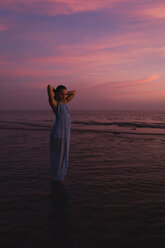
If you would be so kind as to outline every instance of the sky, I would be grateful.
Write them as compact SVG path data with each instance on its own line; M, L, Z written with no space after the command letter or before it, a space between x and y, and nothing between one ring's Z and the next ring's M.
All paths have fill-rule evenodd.
M0 109L50 109L48 102L47 85L51 84L54 88L61 84L66 86L68 90L76 90L77 94L73 100L68 104L71 109L98 110L165 110L165 0L159 0L46 0L0 0Z

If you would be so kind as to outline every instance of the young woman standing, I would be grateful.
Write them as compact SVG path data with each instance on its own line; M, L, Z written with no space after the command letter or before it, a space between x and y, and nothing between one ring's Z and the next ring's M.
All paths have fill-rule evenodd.
M51 85L47 85L47 90L49 98L49 103L52 109L56 116L56 120L51 130L50 135L50 156L51 172L52 180L56 182L62 181L66 175L67 171L69 154L70 134L71 124L70 113L67 104L70 100L71 101L76 94L75 90L71 91L67 91L66 87L62 85L57 86L55 90Z

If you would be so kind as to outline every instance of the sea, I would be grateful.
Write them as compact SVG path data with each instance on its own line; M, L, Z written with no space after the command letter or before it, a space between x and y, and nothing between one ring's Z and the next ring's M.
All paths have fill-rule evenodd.
M50 132L55 122L55 115L51 110L0 110L0 207L0 229L1 243L0 247L5 248L13 247L20 248L105 248L154 248L165 247L165 111L121 111L87 110L71 110L71 134L69 156L69 163L66 177L63 183L57 185L52 182L50 171L49 142Z

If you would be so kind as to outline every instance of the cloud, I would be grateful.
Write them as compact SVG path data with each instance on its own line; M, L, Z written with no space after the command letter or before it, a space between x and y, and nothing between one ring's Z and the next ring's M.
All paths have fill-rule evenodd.
M9 27L8 26L4 24L0 24L0 31L4 31L9 29Z
M146 103L150 104L153 102L161 102L161 101L165 103L165 97L164 99L165 93L165 85L163 81L158 81L159 77L158 75L152 75L150 76L145 78L137 79L133 80L123 81L104 82L97 85L93 85L92 87L87 87L83 89L83 92L90 92L91 98L93 94L98 100L104 99L110 104L114 101L117 105L118 103L127 102L130 106L137 106L137 103ZM133 105L130 104L132 103Z
M118 99L119 101L126 100L129 102L134 101L141 102L139 101L148 102L152 102L150 103L157 102L161 102L161 101L165 103L165 97L164 99L165 93L165 89L160 90L152 89L144 89L140 91L128 92L127 92L120 94L120 93L115 95L114 98L116 100Z
M22 68L8 69L9 70L2 69L4 70L0 71L0 76L6 77L4 76L11 77L31 77L35 78L47 77L55 75L61 75L62 73L62 71L57 69L47 69L47 70L32 68L26 69L23 65ZM0 60L0 64L4 65L8 64L7 63Z
M3 66L3 65L6 66L8 65L8 63L5 58L4 56L0 56L0 65Z
M148 60L154 61L156 58L159 59L164 57L165 47L158 46L152 47L150 39L144 36L140 32L139 34L133 33L126 33L128 34L113 36L115 37L108 37L96 40L87 40L87 41L72 45L61 45L52 47L52 55L50 56L34 57L30 59L29 63L33 63L34 66L46 67L59 69L64 71L67 75L70 74L71 75L78 74L84 78L85 77L102 77L103 81L106 80L113 75L119 71L124 73L124 69L128 74L128 69L134 65L134 68L136 68L136 77L141 70L142 64L147 64L144 66L148 66ZM58 50L58 56L56 51Z
M133 86L133 87L135 86L136 88L143 84L151 82L156 80L160 78L158 75L154 74L155 75L152 75L146 78L138 79L134 80L120 81L115 81L105 82L100 83L90 86L87 87L89 88L93 88L97 89L105 87L116 88L116 89L120 88L121 89L127 87L129 88Z
M165 3L157 3L155 4L154 4L144 7L145 8L141 10L140 9L139 14L143 15L147 18L162 19L164 19L165 17Z
M34 49L28 50L24 53L24 57L17 57L17 61L13 60L14 56L9 54L6 66L0 73L1 76L18 76L51 77L64 77L78 77L85 81L90 81L92 86L93 85L97 86L93 82L101 83L108 82L110 78L116 82L116 78L128 78L128 73L132 72L130 68L133 64L136 69L139 63L139 68L134 73L133 77L137 77L140 75L141 71L140 67L145 63L144 58L147 57L154 58L164 56L164 47L154 47L156 48L149 47L148 39L140 33L128 33L121 35L117 35L113 37L99 38L95 40L90 39L74 45L54 45L51 40L47 45L51 51L52 55L50 56L37 55ZM122 87L128 83L130 85L130 80L119 83L115 86L122 84ZM150 78L141 79L151 81L157 75L155 75ZM37 39L42 40L40 36ZM133 81L131 81L133 86Z
M46 1L38 0L1 0L0 6L10 9L17 12L33 13L39 15L53 16L60 15L69 15L80 12L85 12L102 10L103 12L118 15L122 20L124 16L127 19L134 19L143 17L147 19L165 19L165 3L159 0L155 3L156 2L150 2L142 0L133 0L135 1L129 0L44 0Z
M49 0L45 1L37 0L23 0L25 1L19 0L1 0L1 5L12 9L16 11L22 11L29 12L29 11L33 13L51 16L62 14L68 15L79 12L90 11L95 11L99 9L105 8L109 6L114 3L123 1L125 0L78 0L80 1L74 0Z
M9 29L13 27L13 25L4 24L0 24L0 32L3 31L9 30Z
M156 93L157 97L158 95L162 97L164 93L160 93L165 91L164 84L164 83L156 81L156 80L160 79L158 75L155 74L148 77L139 79L123 81L118 81L100 82L96 84L91 85L87 85L83 90L84 91L90 92L94 92L95 97L105 99L109 101L115 100L121 102L119 101L125 100L129 102L137 100L138 102L141 99L145 100L145 95L149 96L147 97L148 100L150 95L150 100L152 99L152 95L154 98ZM158 96L157 99L158 101Z

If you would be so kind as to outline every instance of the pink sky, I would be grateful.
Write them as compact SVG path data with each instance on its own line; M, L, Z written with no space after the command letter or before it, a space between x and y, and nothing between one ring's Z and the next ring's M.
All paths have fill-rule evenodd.
M130 109L165 110L165 4L163 0L79 0L49 0L45 1L35 0L0 0L0 34L1 38L0 47L0 109L49 109L46 87L49 83L55 87L59 84L63 84L70 90L77 90L77 95L73 101L69 103L71 109L94 109L125 110Z

